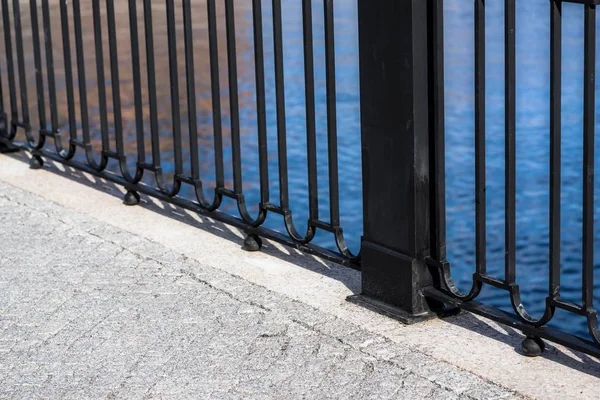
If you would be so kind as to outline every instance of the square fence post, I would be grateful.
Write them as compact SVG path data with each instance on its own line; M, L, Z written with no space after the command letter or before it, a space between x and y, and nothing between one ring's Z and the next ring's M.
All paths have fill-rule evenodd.
M362 295L353 296L350 300L393 316L407 323L415 322L435 316L421 291L432 284L433 280L425 261L430 252L430 175L429 143L430 127L428 17L428 0L358 0L359 25L362 148L364 205L364 234L361 251L362 267Z

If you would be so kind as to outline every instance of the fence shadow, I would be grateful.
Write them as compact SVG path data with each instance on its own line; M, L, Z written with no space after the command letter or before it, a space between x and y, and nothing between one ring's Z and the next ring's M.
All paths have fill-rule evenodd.
M479 318L473 314L463 311L459 316L446 318L444 321L468 330L510 346L518 353L522 355L521 344L525 336L520 331L508 326L498 324L483 317ZM545 341L546 345L546 349L540 357L548 360L568 367L591 376L600 378L600 360L583 353L562 346L558 347L551 342Z
M361 288L360 276L359 272L313 255L303 253L299 250L285 246L263 238L264 243L261 252L337 281L343 284L354 294L359 293ZM141 194L141 201L137 206L197 228L221 238L240 245L240 252L245 233L237 228L215 220L206 215L195 213L201 218L194 218L191 214L195 214L173 204L159 199ZM83 172L47 159L44 165L44 169L54 174L123 200L125 191L123 187L107 180L89 175L85 176ZM28 164L29 159L25 152L21 152L6 155Z
M360 272L314 256L303 253L296 249L285 247L281 244L266 240L262 249L263 253L293 264L297 266L335 280L345 285L352 293L357 294L361 291ZM138 206L150 211L173 219L221 238L240 245L240 252L244 236L241 230L210 218L210 216L198 214L199 218L194 218L186 211L175 205L142 194L142 200ZM524 337L521 332L508 326L497 324L493 321L477 317L469 312L462 312L459 316L445 318L444 321L511 346L515 352L522 354L520 345ZM568 367L589 375L600 378L600 361L583 353L561 347L557 347L547 342L548 346L542 357L548 360ZM89 175L93 179L88 179L82 172L66 166L57 167L58 163L47 161L44 168L54 174L115 197L121 200L125 191L120 185ZM28 158L25 152L5 155L24 163L23 167L27 168Z

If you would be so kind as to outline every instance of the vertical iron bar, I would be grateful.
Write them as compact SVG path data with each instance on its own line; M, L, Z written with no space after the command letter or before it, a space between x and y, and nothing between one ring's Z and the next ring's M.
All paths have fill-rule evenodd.
M550 90L550 194L550 248L549 255L550 261L549 296L553 297L558 294L560 286L560 229L561 207L561 90L562 84L561 80L562 34L562 5L561 0L552 0L550 4L551 10L551 55L550 78L551 83Z
M183 172L183 164L181 146L182 146L181 131L181 121L179 103L179 88L177 54L177 48L175 26L175 21L174 4L172 0L166 0L167 28L168 51L169 57L169 66L171 93L171 108L172 118L173 140L174 150L175 174L180 176Z
M594 255L594 174L595 94L595 76L596 26L596 5L585 5L584 16L584 84L583 149L583 228L583 282L582 287L583 307L588 310L593 307Z
M476 273L483 274L486 270L486 150L485 85L485 0L476 0L475 3L475 156L476 200Z
M123 128L122 122L121 105L120 84L116 30L114 6L114 0L106 0L107 20L110 64L113 107L115 136L116 140L117 153L120 158L124 157Z
M1 75L0 76L0 118L4 118L5 109L4 106L4 91L2 82ZM0 75L2 73L2 69L0 67ZM0 128L0 130L5 129L5 126L4 128Z
M49 1L42 1L42 10L44 31L44 35L46 58L46 62L48 86L50 109L51 128L52 132L57 133L59 128L58 124L57 97L56 88L54 66L54 61L52 39L52 32L49 8Z
M326 68L327 108L328 159L329 175L330 218L332 226L336 227L340 226L339 204L338 160L337 137L337 125L335 67L334 17L333 0L325 0L324 4L325 20L325 46Z
M77 138L77 129L76 122L74 98L73 77L71 56L70 35L69 31L68 12L67 4L68 0L61 0L60 3L61 17L63 50L64 56L65 74L67 98L67 102L70 140L75 141Z
M139 45L138 20L136 0L129 0L129 10L130 32L132 66L134 90L134 100L136 127L138 162L143 164L145 161L145 152L144 131L143 116L142 93L140 70L140 56Z
M102 34L102 25L100 11L100 1L92 1L93 20L95 44L96 70L98 89L100 121L102 148L103 152L108 152L110 148L108 129L108 116L107 107L106 84L104 65L103 43Z
M46 130L46 114L44 94L44 89L42 71L42 66L39 33L39 28L37 4L37 0L30 0L30 9L32 32L33 50L36 81L37 101L38 108L39 126L41 130Z
M10 137L11 131L9 127L9 123L5 108L4 107L4 90L2 80L2 73L1 62L0 65L0 137L5 138ZM0 143L0 152L4 151L8 151L9 146L5 145L7 144ZM4 10L1 11L4 13Z
M81 18L81 13L80 0L73 0L74 36L75 34L75 48L77 68L79 92L79 96L81 117L81 125L83 140L86 146L90 144L91 142L89 127L89 118L87 96L86 77L84 56L83 37Z
M435 199L432 203L433 235L432 251L437 261L442 262L446 260L446 201L445 194L446 190L445 179L445 117L444 94L444 35L443 0L432 0L432 25L431 29L432 35L432 45L430 52L432 59L432 99L433 103L431 120L433 125L433 145L431 149L430 158L434 164L434 180L432 189Z
M0 133L5 130L6 130L7 126L6 127L7 121L6 122L5 119L4 96L4 92L1 75L2 74L2 70L0 67L0 123L4 123L4 126L0 126ZM5 15L7 11L3 8L2 9L2 14Z
M184 35L185 45L185 57L187 84L188 121L189 128L190 146L191 177L196 181L200 179L198 152L198 138L197 119L196 104L195 81L195 67L194 62L193 37L191 7L190 0L183 0Z
M254 41L255 63L256 96L257 108L257 121L259 153L259 166L261 199L261 204L269 203L269 188L268 165L266 114L264 63L262 12L262 0L253 0L253 23Z
M215 0L207 0L208 33L209 35L209 53L211 84L211 92L214 139L216 188L224 188L223 148L222 129L222 118L220 92L220 85L218 53L218 41L216 17Z
M277 126L278 150L280 193L280 205L285 210L289 209L288 176L287 151L287 134L286 121L285 98L284 72L283 57L282 17L281 0L272 0L273 20L274 59L275 68L276 94Z
M317 151L316 130L315 86L314 61L312 7L312 0L303 0L303 31L304 53L305 96L307 137L307 153L308 175L309 205L309 216L311 220L318 220L319 216L318 203Z
M232 152L233 169L234 191L237 195L241 195L243 191L242 179L240 133L239 108L237 73L237 65L236 44L235 31L234 8L233 0L225 0L227 50L228 68L229 90L231 128Z
M154 49L153 21L152 20L152 4L151 0L144 0L144 19L145 25L146 47L147 68L148 80L149 111L150 115L151 141L153 164L154 168L160 168L161 161L160 158L160 150L158 126L158 112L156 86L155 58Z
M516 276L515 270L516 220L516 198L515 194L516 178L516 87L516 56L515 52L516 44L515 34L516 22L515 0L505 0L505 116L505 249L506 253L505 260L505 281L514 284Z
M9 10L8 0L2 0L4 34L6 57L9 92L11 112L11 118L14 123L18 120L18 110L16 94L16 88L12 45Z
M15 34L17 57L17 61L19 76L19 89L21 93L21 97L22 123L29 127L30 121L28 105L27 86L27 79L25 75L25 68L23 44L23 38L21 22L20 7L20 1L13 1L13 5L15 29Z

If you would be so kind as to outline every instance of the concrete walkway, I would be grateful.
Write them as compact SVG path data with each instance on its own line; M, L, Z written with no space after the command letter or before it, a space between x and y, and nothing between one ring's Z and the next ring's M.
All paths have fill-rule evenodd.
M286 252L299 259L290 267L305 271L312 262L312 278L299 282L272 267L281 261L268 252L288 251L271 244L263 254L251 255L238 250L213 251L218 246L228 249L233 243L214 233L236 238L236 234L203 218L199 221L213 226L211 240L191 242L198 255L175 251L165 244L131 232L149 223L165 238L179 243L184 239L169 236L177 225L184 235L192 227L174 218L165 218L143 207L125 208L118 199L46 171L29 171L22 161L0 155L0 399L71 398L293 399L434 398L446 399L575 398L597 392L596 363L591 362L589 372L547 359L528 360L510 350L505 358L519 357L535 375L534 368L550 368L545 373L573 373L581 379L551 386L536 392L521 384L509 385L489 372L491 368L469 372L460 364L424 352L428 340L440 341L434 323L429 325L432 337L427 340L427 324L414 328L425 346L419 347L400 324L345 302L339 287L330 283L333 278L349 291L353 284L339 277L348 271ZM295 296L303 284L319 290L330 284L332 301L321 298L322 310ZM237 263L268 284L261 286L224 269L229 263ZM108 213L119 208L137 219L138 228L113 211L114 225L92 215L89 211ZM396 341L379 328L392 325L408 339ZM445 347L460 346L461 340L446 329ZM39 188L55 188L44 199L21 185ZM181 212L161 204L155 207L183 217ZM314 275L315 264L329 272ZM349 313L333 312L336 300L340 310L348 308ZM260 270L245 257L260 261ZM111 186L96 180L98 188ZM25 176L20 178L13 173L18 170ZM73 172L61 168L64 176ZM560 375L549 378L556 382Z

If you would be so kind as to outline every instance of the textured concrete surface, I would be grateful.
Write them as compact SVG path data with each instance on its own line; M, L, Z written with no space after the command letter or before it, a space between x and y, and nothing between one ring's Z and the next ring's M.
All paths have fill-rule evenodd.
M0 398L142 398L146 397L213 398L426 398L512 398L512 394L473 375L396 344L300 303L172 252L160 245L83 216L5 184L0 184L0 242L2 246L0 271Z
M515 352L522 337L512 330L466 314L445 321L437 320L408 327L344 301L346 295L359 291L358 273L268 243L262 253L240 252L240 233L216 222L146 198L142 207L123 207L116 187L73 170L48 164L44 171L29 171L19 155L16 159L0 155L0 398L460 398L592 398L600 390L598 360L552 345L543 358L528 359Z

